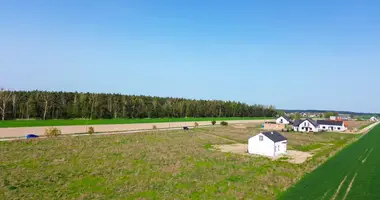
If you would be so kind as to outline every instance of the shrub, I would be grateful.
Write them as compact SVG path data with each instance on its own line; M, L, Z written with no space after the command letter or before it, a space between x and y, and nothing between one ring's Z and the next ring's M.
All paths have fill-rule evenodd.
M228 126L228 122L223 121L219 123L221 124L220 125L224 126Z
M152 127L153 130L156 130L157 128L156 124L155 126L154 124Z
M215 125L216 123L216 121L214 120L210 122L213 124L211 125Z
M199 126L199 125L196 121L194 124L194 128L200 127Z
M88 130L88 134L92 135L94 132L95 134L94 127L89 127Z
M45 135L48 137L55 137L61 135L61 130L57 128L53 127L51 128L49 128L45 129Z

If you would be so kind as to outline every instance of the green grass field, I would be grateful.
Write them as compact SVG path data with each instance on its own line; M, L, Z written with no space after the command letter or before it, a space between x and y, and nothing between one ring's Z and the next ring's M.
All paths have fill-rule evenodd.
M228 138L246 143L246 139L261 131L253 126L243 129L228 127L198 128L187 131L162 131L121 135L99 135L76 137L66 136L55 138L6 142L0 142L0 199L263 199L273 200L285 189L297 182L304 174L311 171L345 144L357 136L352 135L331 133L325 134L313 134L285 133L289 140L289 148L301 145L327 144L314 157L305 163L298 165L289 163L285 161L273 161L267 158L225 153L209 149L213 144L230 144L231 140L223 139Z
M300 199L317 200L328 200L332 199L337 200L355 200L359 199L364 200L376 200L380 199L380 147L379 143L380 139L380 126L377 126L366 135L337 154L310 174L306 175L301 181L282 195L280 196L279 200L295 200Z
M0 128L11 127L26 127L49 126L57 126L78 125L99 125L104 124L121 124L144 123L150 123L171 122L175 122L198 121L208 121L215 120L219 121L224 120L251 120L270 119L274 118L256 117L227 117L225 118L161 118L153 119L155 118L139 119L110 119L88 120L83 119L67 120L10 120L0 121Z

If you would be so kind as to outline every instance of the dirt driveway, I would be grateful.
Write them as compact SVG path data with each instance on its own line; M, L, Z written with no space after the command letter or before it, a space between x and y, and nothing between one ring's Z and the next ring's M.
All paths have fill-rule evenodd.
M287 158L285 160L291 163L300 164L304 162L313 155L311 153L293 150L287 150L287 153L282 155L271 158L271 159L275 160L283 158ZM259 156L252 154L248 154L247 149L248 151L248 145L246 144L227 144L225 145L213 145L214 148L222 152L229 153L227 152L238 154L252 156Z
M128 131L151 130L154 124L158 129L166 129L182 127L186 126L190 127L194 126L194 122L175 122L171 123L142 123L136 124L102 125L90 125L95 128L95 132L107 132ZM32 133L38 135L44 135L45 129L49 127L21 127L19 128L0 128L0 138L11 137L22 137L27 134ZM57 126L62 132L62 134L67 134L86 133L89 126L82 125L80 126ZM258 124L263 123L266 121L273 121L271 120L232 120L227 122L230 124L256 123ZM197 123L201 126L206 126L212 124L208 121L205 121ZM221 122L217 122L218 125Z

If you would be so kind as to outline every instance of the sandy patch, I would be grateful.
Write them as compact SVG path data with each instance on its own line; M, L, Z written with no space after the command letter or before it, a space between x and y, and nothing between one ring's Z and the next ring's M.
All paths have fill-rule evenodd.
M309 158L312 157L312 154L307 152L303 152L294 150L288 150L286 154L280 156L274 157L268 157L274 160L282 159L291 163L300 164L304 162ZM239 154L243 155L254 156L259 156L261 155L249 154L248 153L248 145L246 144L229 144L227 145L213 145L214 148L222 152Z
M246 144L229 144L227 145L213 145L214 148L219 151L229 153L227 152L239 154L251 155L249 154L248 153L248 145Z
M307 159L312 157L312 154L307 152L298 151L294 150L287 150L287 154L281 157L285 157L289 159L287 161L292 163L299 164L300 164L306 161Z

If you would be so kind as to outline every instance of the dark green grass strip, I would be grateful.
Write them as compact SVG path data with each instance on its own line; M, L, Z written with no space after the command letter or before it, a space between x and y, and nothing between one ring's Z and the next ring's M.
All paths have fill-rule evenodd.
M0 121L0 128L13 127L26 127L49 126L56 126L79 125L92 125L113 124L122 124L145 123L153 123L176 122L199 121L210 121L215 120L219 121L226 120L250 120L269 119L273 118L257 117L235 117L217 118L213 118L159 118L155 119L151 118L145 119L110 119L88 120L75 119L73 120L12 120Z
M354 200L358 199L363 200L380 200L380 126L376 126L373 130L356 142L348 146L311 173L305 176L302 180L282 194L279 198L281 200L295 200L299 199L316 200L328 200L332 199L339 200Z

